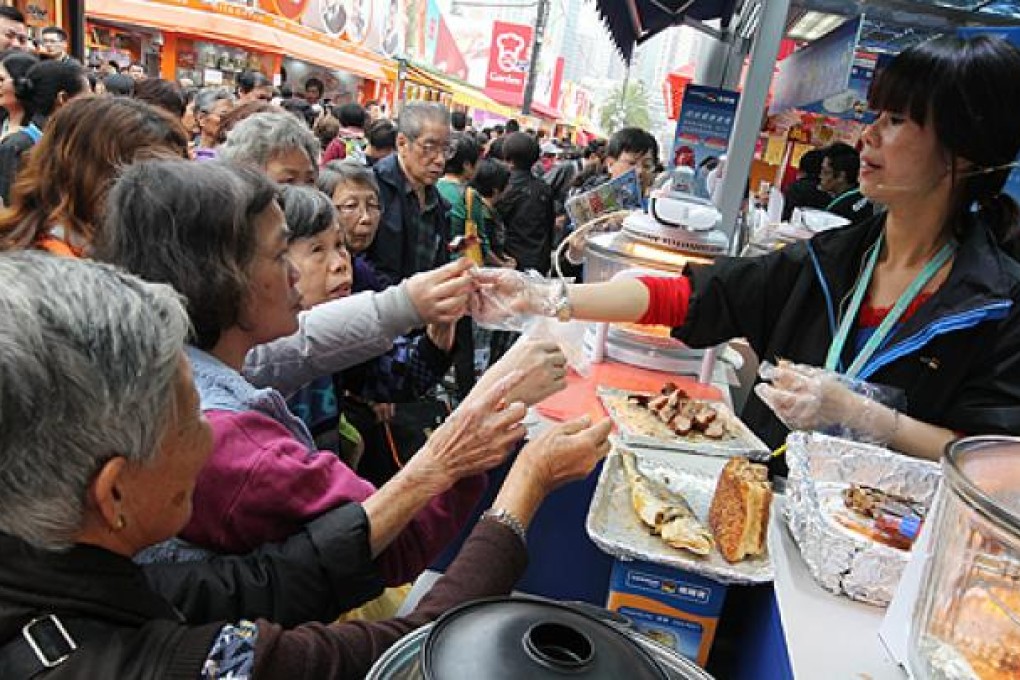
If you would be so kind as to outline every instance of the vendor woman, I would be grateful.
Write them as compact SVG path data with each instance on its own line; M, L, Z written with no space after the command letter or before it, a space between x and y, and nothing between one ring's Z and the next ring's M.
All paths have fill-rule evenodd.
M898 55L873 83L869 103L879 116L863 133L860 178L861 193L887 210L861 224L819 234L809 240L758 258L721 258L711 265L689 265L683 277L624 280L567 287L557 282L536 286L506 273L493 273L489 282L496 292L513 296L515 310L578 319L672 325L675 337L694 347L709 347L733 338L745 337L762 360L784 365L766 375L773 383L758 385L741 417L769 446L781 446L789 428L844 432L919 457L938 458L947 443L961 434L1020 433L1020 265L1014 258L1017 205L1002 191L1020 149L1020 51L1000 39L943 37L917 46ZM831 377L836 373L901 393L894 408L845 387L848 381ZM478 314L494 312L478 295Z

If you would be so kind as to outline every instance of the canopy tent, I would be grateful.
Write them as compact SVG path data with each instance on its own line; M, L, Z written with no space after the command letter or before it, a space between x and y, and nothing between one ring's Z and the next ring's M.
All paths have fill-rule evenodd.
M635 46L671 26L682 24L686 18L701 20L721 19L724 27L729 26L738 0L597 0L597 8L623 58L629 62Z

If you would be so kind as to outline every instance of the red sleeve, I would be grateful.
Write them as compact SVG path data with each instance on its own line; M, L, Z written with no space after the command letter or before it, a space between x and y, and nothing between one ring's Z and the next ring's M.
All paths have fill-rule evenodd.
M638 324L657 325L666 325L676 328L684 325L688 310L692 291L690 279L686 276L674 277L649 277L638 277L639 281L648 289L650 298L648 308L644 315L638 320Z
M346 148L342 141L339 137L333 139L327 147L323 154L320 162L320 166L323 167L332 160L343 160L346 156Z

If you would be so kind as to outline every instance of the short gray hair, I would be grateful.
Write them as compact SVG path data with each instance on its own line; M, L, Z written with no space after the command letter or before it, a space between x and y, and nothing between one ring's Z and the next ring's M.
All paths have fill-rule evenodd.
M232 102L235 100L234 94L228 88L218 87L200 90L195 97L195 111L202 113L209 113L217 102L221 100L226 100Z
M108 265L32 252L22 252L0 256L0 359L0 530L44 549L57 550L69 547L82 527L88 484L103 464L115 455L142 466L154 460L173 408L178 367L188 328L188 317L179 296L169 286L149 283Z
M398 133L402 133L409 139L413 141L420 137L426 124L433 123L448 128L451 124L450 112L446 107L435 103L415 101L405 104L399 115L398 122Z
M249 164L264 168L272 158L293 149L298 149L307 154L312 164L316 166L320 150L319 142L306 125L292 114L285 112L266 112L253 115L240 122L228 133L226 141L220 148L220 157L225 160L240 164Z
M364 165L352 159L329 161L322 169L317 180L316 185L319 190L332 198L338 186L348 183L358 184L371 189L378 195L380 192L378 183L373 171Z

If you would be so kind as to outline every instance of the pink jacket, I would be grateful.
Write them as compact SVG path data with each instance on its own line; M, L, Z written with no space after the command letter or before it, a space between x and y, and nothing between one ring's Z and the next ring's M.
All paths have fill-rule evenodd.
M304 445L294 439L283 425L259 412L206 411L205 415L214 429L215 449L198 479L194 493L194 514L180 537L218 552L245 553L266 542L279 541L297 532L306 522L345 502L366 500L375 490L372 484L362 479L330 452L309 453ZM428 506L418 513L393 543L376 558L387 585L407 583L420 574L463 527L485 488L484 475L462 479L449 491L433 499Z

